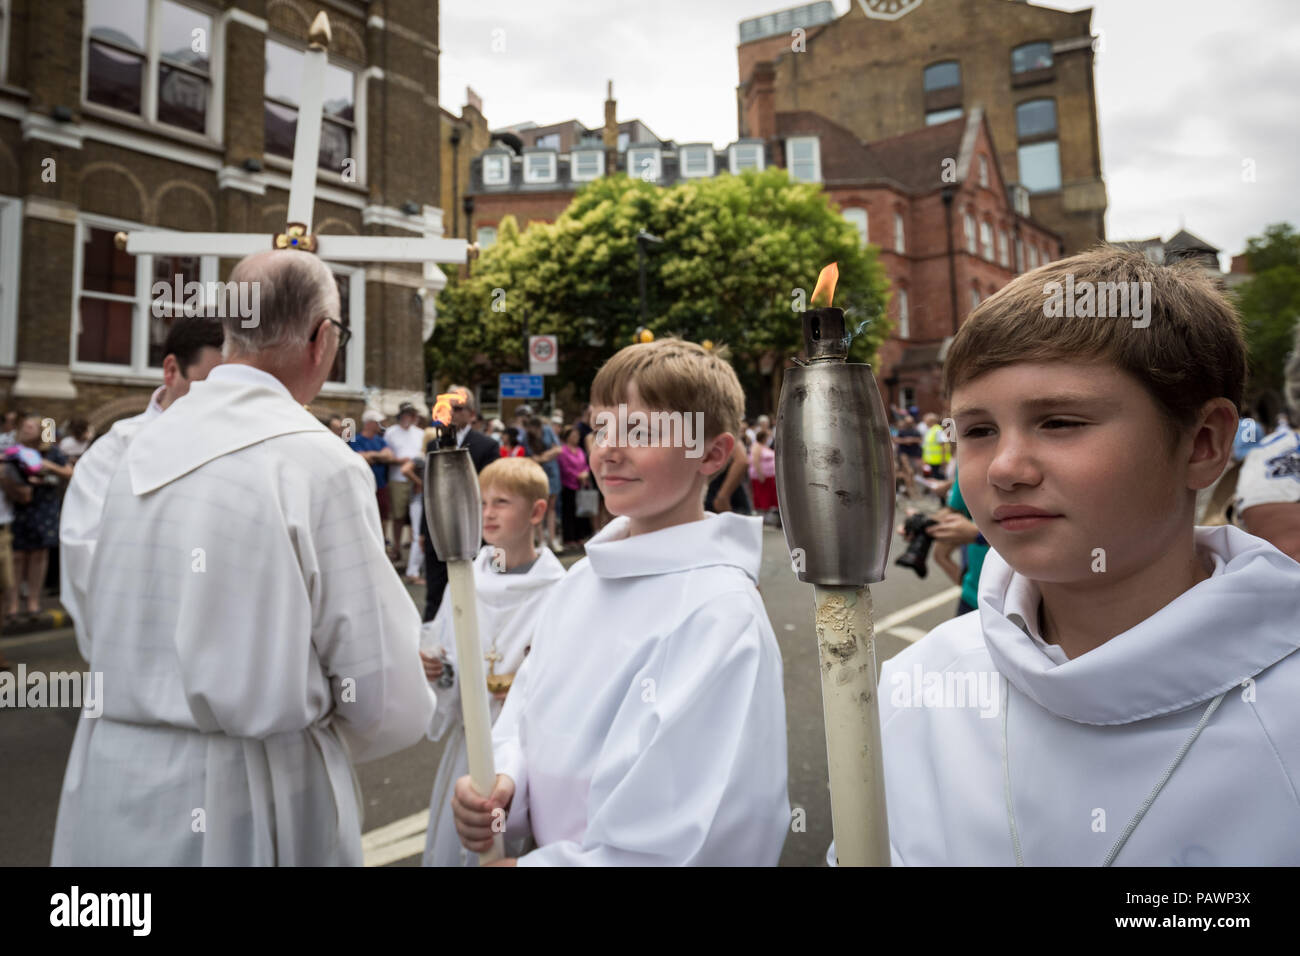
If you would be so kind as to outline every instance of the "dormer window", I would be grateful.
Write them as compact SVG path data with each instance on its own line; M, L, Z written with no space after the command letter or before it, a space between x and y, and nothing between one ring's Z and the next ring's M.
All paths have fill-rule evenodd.
M557 154L551 150L526 151L524 157L524 183L554 183L556 179Z
M759 142L735 143L729 149L729 167L731 173L736 174L747 169L761 171L764 167L763 147Z
M588 148L574 149L571 153L571 176L574 181L583 182L595 180L604 174L605 154L603 148Z
M821 182L819 143L818 137L794 137L786 140L787 169L792 180L799 182Z
M635 146L627 149L627 167L628 175L639 178L647 182L657 182L661 177L661 164L660 149L656 147Z
M680 173L683 178L691 178L708 177L714 175L715 162L713 149L711 145L680 146L679 153Z
M485 185L504 185L509 183L510 177L510 155L505 153L487 154L483 157L482 170L483 181Z

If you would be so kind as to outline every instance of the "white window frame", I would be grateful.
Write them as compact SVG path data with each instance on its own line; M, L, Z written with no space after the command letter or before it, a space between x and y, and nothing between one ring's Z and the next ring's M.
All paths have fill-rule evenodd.
M845 219L857 229L861 245L866 246L869 242L869 213L867 209L855 206L844 209L842 214ZM856 218L859 214L862 219L859 223Z
M556 151L526 151L523 155L523 161L524 183L529 184L538 184L555 183L557 179L558 160ZM544 158L547 162L547 172L543 174L533 172L531 161L538 160Z
M16 362L17 308L19 295L23 201L14 197L0 196L0 246L6 254L0 258L0 366L14 366Z
M141 93L141 112L136 114L88 99L90 22L84 15L81 44L80 95L82 107L93 111L103 111L110 115L124 117L173 134L183 136L201 136L217 144L223 141L224 119L225 46L225 20L221 10L190 0L168 0L180 6L188 7L208 17L212 24L209 40L209 94L204 134L162 122L157 119L158 99L158 72L161 61L160 45L160 0L147 0L145 68ZM12 14L11 5L5 1L6 13L3 34L7 53L8 22Z
M820 183L822 179L820 159L820 145L819 138L814 136L788 137L785 142L785 151L787 172L791 180L797 182ZM812 175L808 177L801 177L796 175L795 145L812 144ZM804 163L808 160L802 160L798 162Z
M1018 275L1026 271L1024 267L1025 263L1024 246L1023 240L1017 236L1015 242L1015 269Z
M715 158L712 146L706 145L691 145L680 147L678 152L679 162L679 173L682 178L707 178L715 175ZM702 154L705 158L706 171L693 173L688 171L688 158L693 155L697 156Z
M354 117L352 123L353 138L351 158L355 160L356 185L367 185L366 175L368 144L366 126L368 81L366 75L355 65L328 54L327 59L328 65L353 73ZM280 34L266 33L264 41L272 41L306 54L307 46L295 39ZM318 165L317 172L330 178L329 182L335 182L341 171ZM266 96L264 78L262 100L263 106L268 99L288 108L299 110L298 106ZM263 153L271 162L287 165L292 161L277 154ZM330 121L345 126L347 122L331 117ZM322 110L322 126L326 120Z
M496 243L498 235L498 228L495 226L479 226L476 231L476 239L481 251L489 248ZM485 243L485 233L490 233Z
M995 261L993 230L991 223L986 220L980 220L979 227L980 253L985 260L992 262Z
M658 182L662 176L662 160L661 151L658 146L629 146L626 152L627 175L632 178L638 178L651 182ZM653 166L647 166L644 161L648 158L653 159ZM647 176L648 172L653 172L653 176Z
M976 286L971 286L970 293L971 309L972 311L979 306L981 299L978 287Z
M570 178L576 182L584 182L593 181L604 175L605 169L605 152L603 148L573 149L570 154ZM595 157L596 165L596 172L592 175L579 175L579 158Z
M998 239L998 260L1000 265L1005 268L1010 268L1010 251L1009 236L1005 228L999 228L997 233Z
M505 153L491 153L483 156L482 171L482 178L485 186L502 185L508 185L511 177L511 156ZM504 176L489 176L489 169L499 168Z
M896 211L894 218L894 239L895 251L900 254L905 253L905 242L906 234L904 217L901 212Z
M366 306L365 290L366 284L366 269L364 265L350 265L332 261L325 263L331 272L349 277L349 328L351 333L345 365L345 380L341 382L326 381L321 387L321 395L352 395L364 389L364 377Z
M897 338L902 339L910 339L910 311L908 290L900 288L898 291L899 296L898 315L899 321L897 331Z
M1036 246L1032 241L1027 243L1028 261L1028 271L1032 271L1038 267L1038 251Z
M752 168L756 171L762 171L765 167L765 159L762 145L758 143L738 143L728 146L728 157L729 171L733 174L738 174L748 168ZM739 151L747 151L752 150L752 165L741 165L749 161L742 160Z
M966 242L966 250L969 254L976 255L977 247L977 242L975 220L973 214L969 211L963 212L963 222L964 234Z
M133 301L130 366L101 362L81 362L77 358L81 319L79 305L83 292L84 246L91 228L109 231L167 231L123 220L82 212L76 222L69 345L69 366L72 371L135 377L161 381L163 369L148 366L149 326L153 280L153 255L135 255L135 280L136 292L134 298L104 293L90 293L93 297L114 301ZM218 280L217 256L201 256L199 282L207 283ZM178 237L185 234L177 231Z

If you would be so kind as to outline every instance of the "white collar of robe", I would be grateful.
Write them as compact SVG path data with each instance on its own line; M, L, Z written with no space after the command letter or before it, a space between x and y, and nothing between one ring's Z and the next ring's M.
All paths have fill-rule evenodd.
M601 578L619 578L680 572L721 565L738 567L757 585L761 566L763 525L762 518L731 513L715 514L706 512L704 519L630 537L627 533L630 520L624 516L616 518L586 544L586 554L593 572Z
M1052 713L1080 723L1102 725L1123 724L1181 710L1210 699L1255 675L1300 648L1300 566L1270 545L1231 526L1195 528L1196 549L1210 557L1214 566L1211 577L1191 588L1149 618L1097 648L1065 663L1054 663L1012 619L1037 620L1038 587L1014 572L993 549L988 553L981 574L978 608L985 643L995 666L1017 689Z

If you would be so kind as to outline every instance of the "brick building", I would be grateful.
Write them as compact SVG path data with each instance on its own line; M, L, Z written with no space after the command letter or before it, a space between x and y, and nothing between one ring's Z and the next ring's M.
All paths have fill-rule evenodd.
M531 222L553 222L565 209L583 183L617 171L657 172L662 182L677 170L678 147L670 141L663 141L641 120L617 121L612 83L608 84L604 126L589 129L575 119L542 127L529 122L492 131L490 146L470 160L466 206L472 219L475 238L484 249L495 241L497 225L508 215L513 215L522 230ZM712 156L712 145L696 149L701 156L705 147Z
M879 351L876 374L887 402L937 411L943 407L939 358L945 342L974 307L1019 274L1062 256L1061 236L1028 216L1028 198L1023 188L1006 181L986 117L978 107L963 117L867 145L843 127L811 111L781 112L762 119L776 134L769 147L777 164L790 170L796 178L822 182L829 197L866 243L876 246L892 290L889 313L893 329Z
M1069 254L1103 241L1107 198L1101 170L1089 8L1069 13L1014 0L856 0L845 14L827 23L820 3L742 22L737 52L740 80L737 92L740 135L767 139L776 132L766 125L778 113L807 110L835 121L862 140L876 143L983 108L1006 180L1028 188L1033 217L1061 236Z
M7 407L22 407L61 420L74 413L88 415L101 431L116 419L142 410L161 377L159 348L167 322L151 315L150 291L155 281L224 279L234 262L210 257L127 256L113 247L114 232L133 228L275 233L284 227L302 59L310 23L320 8L329 13L332 29L313 228L321 234L442 236L438 86L438 6L421 0L86 0L0 0L0 395ZM333 265L353 338L312 410L356 416L369 404L391 413L402 399L424 404L423 338L432 331L434 295L446 279L436 267Z

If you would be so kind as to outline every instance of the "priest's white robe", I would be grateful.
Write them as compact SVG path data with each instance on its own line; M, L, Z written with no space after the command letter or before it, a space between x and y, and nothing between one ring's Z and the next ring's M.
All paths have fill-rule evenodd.
M136 432L163 412L160 402L164 387L160 386L153 394L145 411L138 415L116 422L108 432L100 436L78 460L61 506L59 539L60 601L73 620L80 652L88 659L89 651L80 624L84 611L90 569L109 483Z
M493 569L494 547L484 546L474 564L479 635L484 655L494 650L503 659L495 663L496 674L515 674L524 661L531 635L552 586L564 576L565 569L550 548L541 548L536 560L526 573L507 573ZM464 849L455 828L450 802L455 781L469 772L460 694L460 682L452 623L452 605L448 589L434 619L423 626L422 649L428 655L442 654L452 665L453 677L451 687L437 687L437 706L429 738L435 741L448 736L431 796L430 821L423 860L425 866L477 866L477 855ZM498 718L504 702L489 696L489 707L493 723Z
M880 694L889 824L894 865L1099 866L1109 859L1118 866L1300 866L1300 565L1263 540L1231 527L1196 528L1197 549L1213 563L1212 575L1136 626L1072 661L1037 633L1038 588L990 551L983 566L977 610L945 623L884 664ZM1155 798L1143 816L1139 809L1154 792Z
M369 466L299 404L276 378L247 366L224 364L135 436L111 481L90 571L85 626L91 669L104 674L103 716L80 720L63 784L52 856L55 865L361 865L361 805L351 762L377 758L417 742L429 726L435 702L418 660L419 616L385 554Z
M513 778L517 789L507 819L507 841L528 827L539 848L518 858L519 865L776 865L790 824L787 784L787 746L780 652L757 589L763 532L761 519L727 513L629 538L627 518L617 518L587 543L586 554L553 589L494 732L496 770Z

